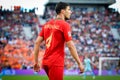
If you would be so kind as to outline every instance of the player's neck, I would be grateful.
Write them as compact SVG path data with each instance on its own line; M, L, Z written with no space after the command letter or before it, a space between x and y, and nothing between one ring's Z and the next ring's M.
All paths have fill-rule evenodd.
M61 14L60 14L56 16L56 19L59 20L65 20L64 16Z

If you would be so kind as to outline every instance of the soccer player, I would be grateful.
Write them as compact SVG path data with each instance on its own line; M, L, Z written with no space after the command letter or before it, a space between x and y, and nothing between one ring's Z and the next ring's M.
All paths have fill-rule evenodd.
M86 75L88 75L85 73L89 72L90 72L90 73L93 77L93 79L95 79L95 75L92 70L91 64L95 66L95 65L88 57L88 55L85 55L84 63L85 67L85 70L83 74L84 74L84 77L82 78L86 79Z
M72 40L70 25L65 21L69 19L70 19L71 13L72 13L70 9L70 7L67 3L61 2L59 2L56 6L55 10L57 14L55 19L52 19L46 23L44 25L42 28L41 33L40 31L39 35L36 40L34 50L34 56L35 62L34 69L35 71L39 71L40 68L38 64L39 64L38 60L38 56L39 48L40 45L43 40L45 41L46 48L44 56L42 62L42 66L46 73L47 73L49 80L63 80L64 66L64 47L65 43L66 43L69 49L71 54L76 61L78 65L78 66L82 73L84 70L84 68L82 63L79 58L77 51Z

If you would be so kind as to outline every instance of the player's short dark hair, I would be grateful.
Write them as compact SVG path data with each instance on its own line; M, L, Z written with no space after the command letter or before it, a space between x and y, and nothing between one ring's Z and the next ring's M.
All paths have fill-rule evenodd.
M60 13L62 9L66 9L67 5L68 6L70 5L64 2L60 2L56 5L55 10L57 15L58 14Z

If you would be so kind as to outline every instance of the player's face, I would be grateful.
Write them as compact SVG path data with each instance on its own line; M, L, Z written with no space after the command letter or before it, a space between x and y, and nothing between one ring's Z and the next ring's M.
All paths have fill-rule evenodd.
M65 9L64 17L65 15L65 20L71 19L70 18L72 12L70 8L70 6L66 6L68 7Z

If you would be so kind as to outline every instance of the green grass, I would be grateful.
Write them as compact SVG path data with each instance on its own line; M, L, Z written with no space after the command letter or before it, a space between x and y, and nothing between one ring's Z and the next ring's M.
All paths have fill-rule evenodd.
M21 75L17 76L17 75L13 76L4 76L3 75L2 80L48 80L48 77L46 76L41 76L39 75L40 76L36 75L30 75L32 76L28 75L30 76L24 75L23 76ZM120 80L120 76L96 76L96 78L94 80L116 80ZM81 77L83 76L64 76L64 80L80 80L84 80L84 79ZM92 76L87 76L87 78L85 80L92 80L94 79L92 79Z

